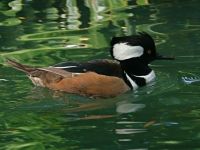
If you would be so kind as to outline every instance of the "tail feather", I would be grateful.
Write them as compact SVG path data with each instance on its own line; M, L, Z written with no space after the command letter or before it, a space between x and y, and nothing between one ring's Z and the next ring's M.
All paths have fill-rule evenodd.
M19 70L28 74L29 74L36 69L36 68L21 64L11 59L7 59L6 63L10 65L18 70Z

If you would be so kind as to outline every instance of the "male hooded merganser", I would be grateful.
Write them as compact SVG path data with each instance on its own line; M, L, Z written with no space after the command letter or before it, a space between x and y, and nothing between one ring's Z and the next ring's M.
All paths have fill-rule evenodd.
M126 83L131 89L135 89L139 86L143 86L149 83L155 79L155 74L153 70L147 65L154 60L172 60L175 58L173 57L169 57L163 56L157 53L155 43L152 37L148 34L144 32L140 32L139 35L120 37L114 37L111 42L111 48L110 52L112 57L116 60L120 62L121 67L123 71L123 78Z
M96 97L113 97L126 92L127 90L135 89L140 86L143 86L150 82L154 80L155 76L154 72L148 65L150 62L156 59L174 59L171 57L164 57L156 53L156 49L154 41L150 35L146 33L142 32L137 35L130 36L116 37L112 38L110 51L112 56L115 60L110 60L106 59L96 60L85 62L67 62L56 64L56 65L44 68L37 68L24 65L12 60L8 59L7 63L19 70L24 71L36 86L40 86L55 90L64 91L68 93L74 93L87 96Z

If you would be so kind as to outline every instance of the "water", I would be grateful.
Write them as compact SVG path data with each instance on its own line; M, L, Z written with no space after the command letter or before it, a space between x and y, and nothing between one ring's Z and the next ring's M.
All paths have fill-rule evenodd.
M199 0L182 1L167 0L163 1L153 0L149 2L145 0L130 1L120 0L78 1L62 0L58 1L52 0L28 0L24 1L18 0L5 0L0 2L0 108L0 149L14 150L19 149L61 149L65 150L88 149L114 149L183 149L200 149L200 107L199 102L200 92L200 73L199 69L200 57L199 46L200 42ZM155 61L150 66L155 70L157 77L155 82L134 92L129 92L115 98L105 99L92 99L75 95L52 91L47 89L34 87L24 74L5 65L5 58L13 58L29 65L38 66L46 66L67 60L82 61L100 58L109 58L109 42L112 36L129 35L134 34L139 31L145 31L152 35L155 39L158 51L163 54L176 56L176 61Z

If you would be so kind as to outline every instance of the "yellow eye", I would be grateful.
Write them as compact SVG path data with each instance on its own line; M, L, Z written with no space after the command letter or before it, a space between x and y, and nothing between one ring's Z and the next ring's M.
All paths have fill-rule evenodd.
M152 53L151 50L149 50L146 52L150 55Z

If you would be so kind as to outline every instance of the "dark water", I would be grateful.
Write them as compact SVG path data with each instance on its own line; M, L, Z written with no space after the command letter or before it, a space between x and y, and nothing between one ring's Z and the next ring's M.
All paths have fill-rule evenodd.
M129 150L138 149L200 149L200 63L200 19L199 15L200 9L200 0L152 0L148 3L148 0L97 0L59 0L1 0L0 5L0 117L0 149L14 150L29 149L59 149L68 150L83 149L98 150L103 149L108 150L125 149ZM151 64L157 75L157 80L152 84L133 92L129 92L115 98L105 99L90 99L85 97L57 92L46 89L34 87L24 74L4 65L5 58L14 58L23 63L36 66L46 66L66 60L84 61L99 58L109 58L109 41L112 36L127 35L134 34L139 31L145 31L152 35L156 41L158 51L164 54L176 56L176 61L158 61Z

